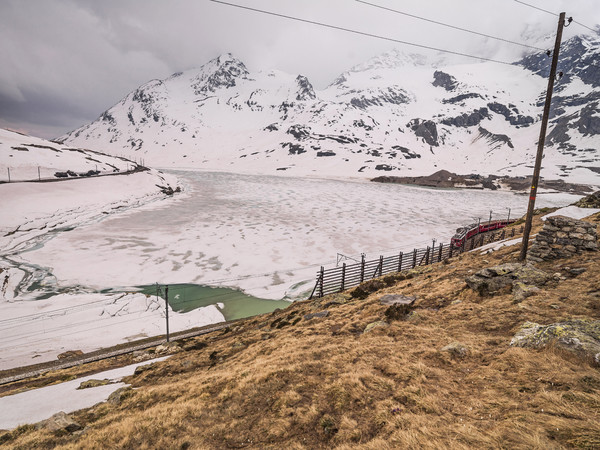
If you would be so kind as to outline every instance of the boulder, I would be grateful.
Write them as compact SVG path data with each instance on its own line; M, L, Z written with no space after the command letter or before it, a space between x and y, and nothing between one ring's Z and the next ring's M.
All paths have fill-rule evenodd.
M113 405L119 405L122 401L124 399L130 396L133 392L132 386L126 386L121 388L120 388L115 391L108 397L107 402Z
M36 429L40 429L44 428L52 432L61 431L71 433L82 429L82 426L73 420L71 416L62 411L55 414L48 419L40 422L36 425Z
M385 328L389 326L388 322L382 321L377 321L367 325L364 330L364 333L368 333L372 331L377 328Z
M73 358L83 355L83 352L80 350L70 350L57 355L58 360L62 359Z
M470 288L478 292L481 296L492 295L505 291L508 292L514 290L514 286L519 282L521 286L542 286L550 280L551 276L541 270L531 266L517 263L510 263L483 269L474 275L467 277L465 281Z
M319 312L313 313L311 313L304 315L304 319L307 320L309 320L315 318L324 318L328 316L329 315L329 311L328 310L324 310Z
M78 390L97 387L102 386L113 383L108 379L97 380L99 379L89 379L91 380L87 380L80 383L79 387L77 387Z
M547 325L542 325L530 322L524 323L509 344L512 346L530 348L542 348L552 343L558 347L574 353L585 359L590 360L600 366L600 320L589 320L578 319Z
M412 306L416 300L416 296L409 296L388 294L380 298L380 302L382 305L386 305L390 306L385 310L385 315L388 320L397 320L405 317L410 311Z
M452 342L441 349L442 352L446 352L450 353L454 357L462 358L466 357L469 353L469 348L459 342Z
M536 293L541 292L539 288L535 286L530 286L525 284L521 282L514 283L512 292L513 294L513 303L520 303L526 298L536 294Z

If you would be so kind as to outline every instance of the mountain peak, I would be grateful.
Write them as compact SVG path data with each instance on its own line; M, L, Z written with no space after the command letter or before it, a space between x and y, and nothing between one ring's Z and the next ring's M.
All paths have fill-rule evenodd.
M224 53L206 64L200 69L200 73L191 82L196 94L205 94L208 92L214 92L218 89L223 88L228 88L236 86L236 79L246 79L249 72L243 62L236 58L230 53Z

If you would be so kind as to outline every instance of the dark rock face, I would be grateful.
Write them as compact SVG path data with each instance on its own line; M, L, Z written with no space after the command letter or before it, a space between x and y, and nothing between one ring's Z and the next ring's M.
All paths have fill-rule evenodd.
M217 67L215 71L205 78L202 78L192 86L195 90L196 95L201 94L213 93L218 89L236 86L236 79L240 78L245 79L249 73L244 64L229 54L220 57L215 60Z
M317 153L317 157L324 157L335 156L336 154L335 152L331 151L318 151Z
M476 110L469 114L465 113L459 116L452 118L447 118L441 121L444 125L460 127L468 127L477 125L483 120L489 118L489 112L487 108L483 107L477 110Z
M405 159L410 159L421 158L421 155L412 151L408 148L396 145L397 146L392 146L392 149L400 151Z
M291 135L295 137L295 138L299 140L303 140L309 137L311 131L310 127L298 124L297 124L290 126L286 132L286 133Z
M452 104L460 103L467 99L474 98L483 98L480 94L474 93L466 93L468 94L463 94L447 99L442 100L442 103L447 104L449 103Z
M529 250L527 258L533 261L542 261L570 257L585 251L597 251L598 247L596 226L590 223L562 216L554 216L547 219L542 231L537 234L536 239L534 243Z
M497 102L487 103L488 108L493 112L502 115L508 121L513 125L518 127L523 126L528 126L534 123L534 118L529 116L523 116L519 114L516 108L510 109L506 106ZM516 115L512 114L516 112Z
M353 98L350 100L350 104L355 107L361 109L366 109L370 106L383 106L387 103L396 105L408 103L412 100L411 99L407 92L400 88L390 87L386 90L379 91L379 95L366 96L364 94Z
M458 84L454 77L444 72L440 71L434 71L434 81L432 82L433 86L438 87L442 87L448 91L454 90Z
M317 98L312 85L306 77L299 74L296 79L299 88L298 89L296 97L296 100L300 101L313 100Z
M508 136L500 134L495 134L490 132L484 128L480 126L479 131L481 137L485 138L490 145L498 144L496 148L503 144L507 144L510 148L514 148L511 140Z
M408 125L418 138L419 137L423 138L426 143L432 146L439 146L438 139L438 134L436 125L433 121L429 120L413 119Z

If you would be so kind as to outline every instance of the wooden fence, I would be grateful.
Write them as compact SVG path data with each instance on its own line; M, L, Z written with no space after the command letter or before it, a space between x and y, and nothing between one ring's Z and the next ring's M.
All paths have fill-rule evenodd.
M395 255L385 257L381 256L374 260L366 261L363 253L360 262L352 264L344 263L340 266L329 269L320 268L316 278L316 283L310 297L322 297L329 294L340 292L358 285L365 281L383 276L387 274L399 272L443 261L459 254L508 237L514 237L517 231L523 233L523 227L518 230L514 227L509 229L505 228L500 231L481 233L463 242L462 248L454 248L449 244L440 243L438 246L416 249L410 252L400 252Z

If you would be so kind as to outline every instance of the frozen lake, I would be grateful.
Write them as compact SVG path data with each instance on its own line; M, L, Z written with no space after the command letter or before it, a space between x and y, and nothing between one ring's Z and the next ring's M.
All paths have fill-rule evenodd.
M170 201L154 203L58 234L43 244L18 256L24 262L46 268L51 275L46 281L62 292L73 287L96 290L155 284L196 284L239 288L256 297L276 299L294 296L311 288L318 267L335 265L337 253L357 258L364 251L368 258L429 245L434 238L439 242L447 242L457 227L481 218L487 220L492 209L494 218L506 218L511 207L511 217L523 216L527 207L527 196L510 193L473 190L441 190L367 182L183 171L173 171L184 186L184 193ZM539 194L536 207L563 206L578 198L567 194Z

